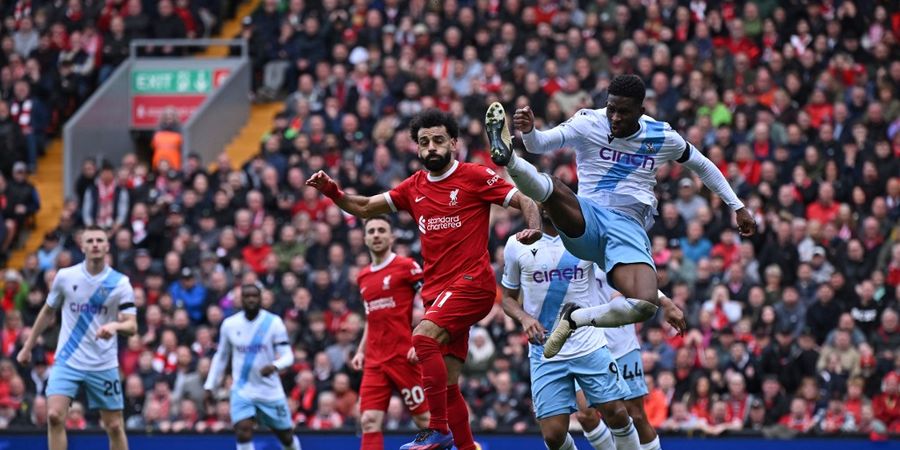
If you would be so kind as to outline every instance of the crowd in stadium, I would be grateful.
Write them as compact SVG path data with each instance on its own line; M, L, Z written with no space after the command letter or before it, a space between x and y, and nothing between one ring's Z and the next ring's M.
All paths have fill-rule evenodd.
M579 109L603 107L609 78L620 73L638 73L647 85L646 114L671 123L718 166L757 218L760 233L744 240L733 230L732 213L677 164L660 168L656 187L661 209L650 235L661 290L685 311L690 330L679 336L663 321L651 320L640 327L645 378L652 391L644 401L651 423L660 430L714 434L747 429L776 433L900 433L900 226L900 9L896 2L864 1L573 1L345 1L263 0L259 9L244 19L241 35L251 42L257 97L285 100L253 159L240 166L223 155L213 162L189 155L180 167L144 162L131 155L120 161L84 161L74 198L67 199L57 227L23 265L5 270L0 301L0 429L46 427L45 387L56 342L51 332L43 337L30 369L19 368L13 360L46 297L55 270L80 262L79 228L87 224L111 228L112 266L130 276L138 306L139 334L119 342L127 426L131 430L211 432L230 428L226 389L212 402L205 402L203 388L221 321L240 307L234 286L256 279L264 285L263 306L285 319L297 362L283 376L293 416L301 429L357 429L359 372L349 369L365 320L355 275L369 262L360 223L303 183L315 170L327 170L344 188L370 196L388 189L422 167L406 127L411 115L430 107L452 112L461 124L458 159L492 166L481 121L488 103L499 99L510 111L529 104L543 129L560 124ZM0 239L5 257L41 205L29 177L47 140L127 52L127 41L139 37L201 36L229 14L211 0L81 2L18 1L0 3ZM524 431L536 426L530 404L527 339L498 306L472 332L462 388L471 407L474 431ZM490 250L501 273L504 242L522 226L521 216L498 208L491 224ZM396 253L419 257L418 228L410 215L398 214L394 224ZM574 156L565 150L530 160L575 187ZM413 429L400 397L392 398L384 429ZM74 405L66 422L70 429L96 428L97 420L81 400Z

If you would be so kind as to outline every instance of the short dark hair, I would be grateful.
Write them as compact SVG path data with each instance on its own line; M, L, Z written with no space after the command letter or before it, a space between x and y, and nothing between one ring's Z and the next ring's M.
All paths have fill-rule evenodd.
M393 227L393 223L387 215L375 215L377 216L370 217L364 220L363 224L364 228L369 223L373 221L383 221L387 223L391 228Z
M641 78L636 75L629 74L615 76L608 87L608 93L615 96L631 98L635 99L642 103L644 100L646 93L646 88Z
M451 138L456 139L459 135L459 127L457 121L451 114L443 112L435 108L431 108L423 111L414 116L410 123L410 136L414 142L418 142L418 133L420 129L433 127L444 126Z

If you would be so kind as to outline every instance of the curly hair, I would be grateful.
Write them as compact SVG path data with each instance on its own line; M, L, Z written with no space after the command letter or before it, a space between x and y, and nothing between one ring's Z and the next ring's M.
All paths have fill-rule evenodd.
M453 116L449 113L445 113L437 109L432 108L423 111L414 116L410 123L410 136L414 142L418 142L418 133L420 129L433 127L444 126L451 138L456 139L459 135L459 127L457 122Z
M646 93L646 89L641 78L633 74L627 74L625 75L619 75L613 78L608 88L608 93L612 95L636 99L640 102L643 102Z

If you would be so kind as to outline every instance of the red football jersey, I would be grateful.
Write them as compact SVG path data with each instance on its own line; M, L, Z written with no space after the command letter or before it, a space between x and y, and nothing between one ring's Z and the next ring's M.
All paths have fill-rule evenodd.
M405 357L412 344L411 339L412 331L411 326L413 301L417 290L423 279L423 272L418 263L411 259L391 253L387 259L377 266L369 266L361 270L357 279L364 302L367 318L368 333L365 347L366 353L365 364L381 364L399 355Z
M424 169L414 174L388 193L384 194L393 211L404 210L412 214L418 225L424 261L425 283L422 294L426 302L433 301L443 291L456 282L465 281L472 283L474 287L496 292L496 283L488 251L489 221L491 204L507 206L517 189L507 182L491 169L480 165L454 161L452 168L440 177L433 177Z

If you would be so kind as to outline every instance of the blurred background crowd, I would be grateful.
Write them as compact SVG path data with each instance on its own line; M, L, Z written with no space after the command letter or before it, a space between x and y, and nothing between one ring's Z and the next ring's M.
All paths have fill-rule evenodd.
M498 99L510 110L529 104L544 128L560 124L579 109L603 107L609 78L622 72L640 74L647 86L646 114L669 122L716 163L757 218L760 234L743 240L733 230L731 212L678 164L659 167L657 189L661 210L651 234L660 287L685 311L691 329L681 337L657 319L640 326L650 423L664 430L715 434L751 429L775 434L860 432L877 436L900 432L900 328L897 309L900 278L900 5L891 1L573 0L376 0L263 0L258 10L244 19L240 36L251 42L256 99L285 102L251 161L203 161L191 154L178 163L129 155L120 161L84 161L74 197L67 200L57 227L23 266L6 268L0 292L0 428L36 429L46 424L45 386L57 339L52 331L42 338L31 369L18 367L13 358L39 311L56 270L84 259L77 245L80 226L94 223L111 228L111 265L130 276L139 309L139 334L119 342L127 427L132 430L211 431L230 428L226 384L208 404L202 390L222 319L239 310L238 282L259 280L265 287L263 306L285 318L297 363L282 376L299 429L357 429L359 373L348 368L366 320L355 278L369 260L359 222L302 184L315 170L327 170L346 188L369 196L390 188L421 167L406 127L411 115L430 107L452 112L461 124L458 159L490 165L481 119L488 104ZM202 37L235 12L233 3L212 0L16 1L0 1L0 215L2 254L14 247L41 203L28 178L47 139L125 56L129 40L138 37ZM476 431L533 429L526 338L498 306L472 332L463 385ZM496 210L492 218L490 248L499 275L505 240L523 225L516 211ZM574 187L576 182L573 152L565 150L531 160ZM397 253L419 257L420 247L414 220L401 212L394 223ZM388 430L413 428L400 397L393 397L384 424ZM97 416L77 401L66 423L72 429L97 428ZM155 143L177 142L178 123L166 120Z

